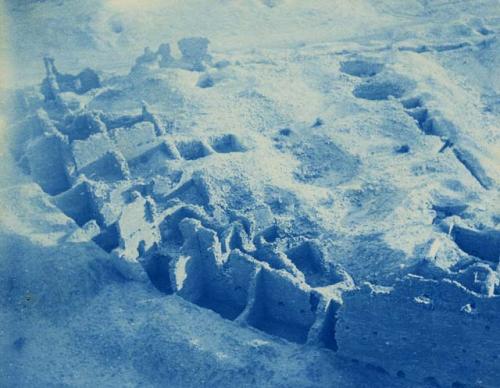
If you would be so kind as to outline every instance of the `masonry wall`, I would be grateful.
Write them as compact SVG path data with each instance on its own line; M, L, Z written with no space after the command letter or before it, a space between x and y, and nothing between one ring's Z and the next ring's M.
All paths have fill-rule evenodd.
M355 359L381 367L391 374L419 382L424 382L440 386L461 387L465 385L476 385L488 387L498 386L500 376L500 295L490 297L471 292L456 282L449 280L430 280L410 275L397 283L394 288L385 289L374 286L365 285L360 290L344 294L344 302L337 313L336 338L340 355L351 359Z

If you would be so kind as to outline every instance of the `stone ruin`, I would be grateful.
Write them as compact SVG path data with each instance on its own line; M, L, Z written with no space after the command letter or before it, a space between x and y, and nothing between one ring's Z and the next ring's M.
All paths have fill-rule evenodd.
M152 51L149 47L146 47L143 54L137 58L132 71L137 71L144 67L157 66L161 68L176 68L199 72L205 71L212 63L212 59L208 52L209 39L201 37L192 37L188 38L184 38L178 41L178 47L182 57L176 60L171 54L171 49L168 43L161 44L156 52Z
M190 139L171 134L166 122L145 103L139 114L119 116L101 111L73 110L64 103L61 93L85 94L101 86L101 81L94 71L86 70L75 76L59 74L52 59L46 58L47 77L42 84L43 101L28 110L29 115L17 125L11 150L18 163L49 196L59 209L78 224L91 240L109 253L116 266L125 277L152 283L163 294L175 294L226 319L296 343L325 347L343 357L374 366L382 372L429 384L457 387L469 385L494 386L500 381L499 369L500 345L500 289L498 272L499 232L476 231L457 224L451 232L458 246L470 255L470 262L444 269L436 261L436 248L432 247L419 264L411 268L391 285L355 284L350 275L327 257L319 240L304 237L292 240L272 219L264 225L257 225L255 218L229 211L221 215L214 214L212 204L213 183L204 173L196 172L188 177L168 167L172 162L194 161L222 153L246 152L245 141L230 133L216 137ZM172 59L169 45L161 45L156 53L147 50L137 61L134 69L157 61L160 67L178 67L200 72L209 61L206 39L192 38L179 41L182 59Z

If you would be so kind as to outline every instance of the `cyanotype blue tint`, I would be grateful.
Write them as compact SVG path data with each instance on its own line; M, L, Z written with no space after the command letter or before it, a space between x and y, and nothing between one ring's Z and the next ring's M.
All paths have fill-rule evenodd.
M2 95L2 137L0 206L1 344L0 387L64 386L233 387L499 387L500 377L500 193L500 143L498 3L494 1L445 3L416 0L299 1L279 0L161 2L48 0L44 1L6 1L2 12L7 23L3 62L10 65Z

